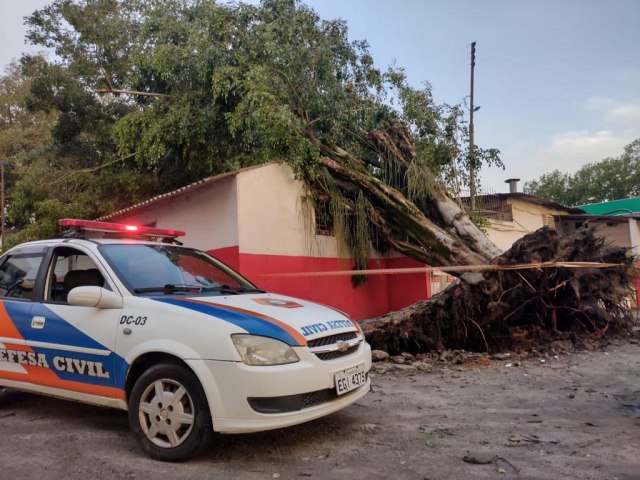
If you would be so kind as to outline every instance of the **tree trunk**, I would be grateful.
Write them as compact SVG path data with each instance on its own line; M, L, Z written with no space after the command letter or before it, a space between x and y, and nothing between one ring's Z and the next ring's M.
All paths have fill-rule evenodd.
M555 230L544 228L519 240L504 254L477 228L443 190L435 188L424 208L429 210L429 216L408 199L402 191L378 179L364 163L339 147L310 136L322 153L321 163L341 190L346 203L353 205L353 191L361 193L372 207L369 218L386 243L398 252L422 262L436 266L485 264L504 265L545 262L592 262L617 263L620 267L580 269L557 267L547 269L503 270L459 274L456 282L444 292L401 311L363 324L372 347L395 353L408 352L412 353L459 348L478 351L492 351L515 347L529 348L557 335L579 338L578 333L600 336L606 333L623 331L630 326L630 314L625 302L631 260L622 249L611 249L586 229L569 238L561 239ZM385 149L386 159L405 171L414 154L404 135L379 133L375 135L377 147ZM396 183L403 190L406 179L399 176ZM400 146L392 143L401 137Z
M433 265L465 265L486 263L501 251L473 224L459 207L442 192L433 200L446 223L453 230L446 230L427 217L424 213L401 192L374 176L362 161L339 147L318 139L312 133L307 133L308 138L319 147L322 155L321 163L338 183L347 185L349 189L357 188L367 199L374 208L370 219L382 234L386 243L396 251L421 262ZM395 149L399 152L413 152L411 145ZM323 185L315 185L316 190L323 190Z
M465 243L441 228L423 214L418 208L399 192L376 178L364 168L360 169L352 168L327 157L323 157L321 161L333 177L340 181L346 182L359 188L374 208L374 214L372 220L385 235L387 240L393 249L419 261L434 265L465 265L485 263L492 257L492 251L474 251Z

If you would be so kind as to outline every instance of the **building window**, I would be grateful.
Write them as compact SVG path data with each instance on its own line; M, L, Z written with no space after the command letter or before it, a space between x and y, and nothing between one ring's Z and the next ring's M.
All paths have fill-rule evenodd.
M329 207L329 201L316 201L315 208L315 220L316 234L330 236L334 235L334 220Z
M482 214L488 218L500 221L511 222L513 221L513 212L512 205L506 201L500 201L496 204L484 206L481 205L479 210Z
M553 216L548 214L544 214L542 215L543 219L543 226L546 226L553 229L557 229L556 228L555 220Z
M476 199L476 211L483 216L489 219L500 221L510 222L513 221L513 213L512 206L507 199L501 199L498 195L492 194L488 194L486 195L479 195ZM469 212L470 206L470 201L469 197L464 197L461 199L463 208L467 212Z

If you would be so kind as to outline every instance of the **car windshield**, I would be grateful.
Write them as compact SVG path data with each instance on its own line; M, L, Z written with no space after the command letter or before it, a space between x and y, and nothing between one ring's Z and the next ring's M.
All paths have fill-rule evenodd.
M100 251L119 277L132 292L139 294L166 293L164 294L209 292L232 293L254 292L258 291L255 286L228 267L206 253L189 248L160 244L156 245L144 244L115 244L101 246Z

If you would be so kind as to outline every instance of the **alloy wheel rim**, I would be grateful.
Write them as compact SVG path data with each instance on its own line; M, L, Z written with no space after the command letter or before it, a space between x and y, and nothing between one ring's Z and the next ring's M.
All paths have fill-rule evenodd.
M193 429L195 414L193 401L187 389L180 383L171 379L158 379L149 385L142 394L138 410L139 421L143 431L148 439L154 444L163 448L173 448L182 444L188 437Z

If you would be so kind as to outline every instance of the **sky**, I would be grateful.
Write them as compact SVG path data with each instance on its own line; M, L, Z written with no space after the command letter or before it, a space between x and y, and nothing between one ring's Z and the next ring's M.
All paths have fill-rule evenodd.
M460 104L469 95L470 43L476 41L476 57L474 103L482 108L474 114L476 144L484 148L499 148L505 169L483 169L479 175L486 192L508 192L507 178L521 178L521 185L555 169L571 173L586 164L622 154L624 146L640 136L640 0L305 0L324 19L341 18L348 23L350 40L367 40L377 67L384 69L393 63L405 69L410 84L417 87L429 81L436 103ZM2 70L23 52L36 50L24 43L23 17L50 2L45 0L0 0L0 66Z

